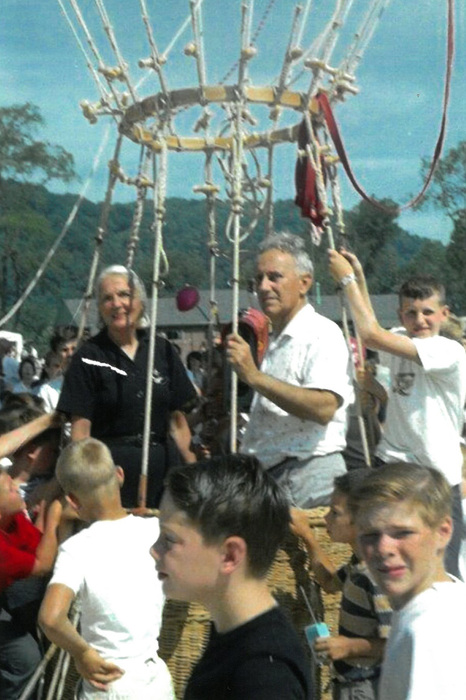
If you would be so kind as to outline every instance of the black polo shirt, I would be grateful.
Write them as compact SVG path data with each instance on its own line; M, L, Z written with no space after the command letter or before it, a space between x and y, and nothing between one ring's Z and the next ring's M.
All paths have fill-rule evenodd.
M65 377L57 409L69 415L73 415L91 420L91 436L104 440L113 437L143 435L149 336L146 330L138 331L139 344L134 359L129 358L127 354L111 340L105 329L84 344L75 354ZM157 336L152 378L153 386L151 429L154 439L165 440L170 412L194 403L196 399L196 392L174 347L164 338Z

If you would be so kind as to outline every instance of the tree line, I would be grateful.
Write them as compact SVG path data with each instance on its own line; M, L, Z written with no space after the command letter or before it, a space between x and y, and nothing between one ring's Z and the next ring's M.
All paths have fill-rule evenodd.
M0 309L2 316L17 299L31 278L63 226L76 199L76 195L51 193L46 186L54 177L69 183L74 179L73 157L58 146L35 140L35 134L43 123L38 109L31 104L0 108ZM449 302L458 315L466 314L466 142L462 142L442 159L424 206L432 205L441 209L452 223L453 233L448 245L408 233L399 226L396 213L380 210L363 201L344 215L346 231L345 241L359 256L364 266L372 294L393 293L403 278L415 273L432 274L441 278L447 285ZM84 200L75 221L34 292L8 325L8 329L21 332L40 347L45 347L62 299L81 297L86 286L102 204ZM207 243L207 218L205 201L167 198L164 230L164 243L170 267L161 294L171 294L187 283L206 289L209 285L209 251ZM111 208L100 264L124 263L135 204L114 203ZM217 262L217 286L222 289L229 285L231 276L230 249L224 235L230 207L225 203L219 202L215 212L218 235ZM142 219L139 244L135 257L134 268L148 285L151 279L153 242L151 202L149 200ZM274 227L308 237L307 223L291 200L280 200L274 206ZM326 241L319 246L308 245L315 267L315 278L322 294L334 293L334 285L327 272ZM264 234L264 222L260 220L258 226L242 246L241 284L246 285L253 274L254 251ZM386 200L387 208L394 203Z

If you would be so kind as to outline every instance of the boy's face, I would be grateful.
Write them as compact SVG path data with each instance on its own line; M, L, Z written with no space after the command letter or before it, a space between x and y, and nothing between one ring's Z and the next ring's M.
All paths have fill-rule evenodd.
M330 508L325 517L325 521L328 533L332 541L351 544L355 541L356 533L348 507L348 499L346 495L335 489L331 497Z
M395 504L368 507L357 516L358 539L362 555L376 581L389 599L394 609L399 609L423 591L428 589L434 582L445 579L446 575L443 566L443 556L452 532L451 518L446 517L438 527L432 528L425 524L418 513L415 505L406 500Z
M169 598L185 601L193 601L205 604L212 601L221 561L221 545L209 545L205 543L199 530L188 518L184 512L177 509L170 496L167 492L163 497L160 508L160 533L159 537L151 549L151 554L155 561L159 579L161 580L164 594Z
M23 499L21 496L18 486L5 471L0 471L0 520L3 518L7 518L23 510L25 506Z
M439 334L440 328L444 320L448 317L449 311L447 305L441 304L437 293L425 299L414 299L407 297L402 297L399 310L399 317L401 322L408 332L409 337L416 338L425 338L434 336Z

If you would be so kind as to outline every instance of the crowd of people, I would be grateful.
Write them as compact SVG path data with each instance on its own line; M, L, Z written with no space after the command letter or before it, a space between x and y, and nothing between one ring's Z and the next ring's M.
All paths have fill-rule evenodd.
M145 288L135 273L117 265L104 269L97 281L96 298L102 330L79 344L76 327L58 328L37 378L37 361L28 355L15 364L9 345L3 344L3 403L0 412L0 457L6 460L0 475L0 698L17 700L45 651L38 629L72 656L81 677L77 700L176 698L169 672L157 652L165 597L205 605L213 621L209 641L184 690L185 700L314 698L315 691L303 642L269 591L265 577L289 529L305 544L313 577L326 592L342 592L339 629L312 642L316 657L330 665L335 700L419 700L432 697L464 698L460 659L466 655L466 587L462 580L463 498L466 484L461 443L466 399L466 353L461 343L452 338L444 287L435 279L420 276L406 281L399 291L399 329L385 330L376 319L360 261L348 250L329 250L329 270L348 304L360 342L390 371L386 389L378 381L375 360L364 362L360 350L354 363L340 326L317 313L307 298L313 282L313 267L301 238L286 233L269 235L259 247L254 282L260 306L271 331L266 343L254 343L246 333L226 333L210 362L211 372L235 371L248 397L248 417L237 454L229 454L224 443L196 444L192 434L208 437L212 391L226 382L207 376L202 353L191 352L185 367L175 345L158 335L148 387L149 341ZM352 558L340 568L333 563L309 527L308 509L327 505L326 526L331 540L351 546ZM353 431L356 413L371 437L359 443ZM82 610L79 629L71 624L69 614L76 598ZM149 509L159 508L159 517L139 517L140 496ZM141 478L142 453L147 452L148 478Z

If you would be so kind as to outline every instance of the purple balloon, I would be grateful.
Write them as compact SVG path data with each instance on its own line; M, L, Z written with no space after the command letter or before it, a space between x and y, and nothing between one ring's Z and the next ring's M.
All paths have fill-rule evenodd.
M198 289L194 286L186 285L183 289L179 290L176 296L176 303L178 310L184 312L189 311L195 307L199 303L200 297Z

